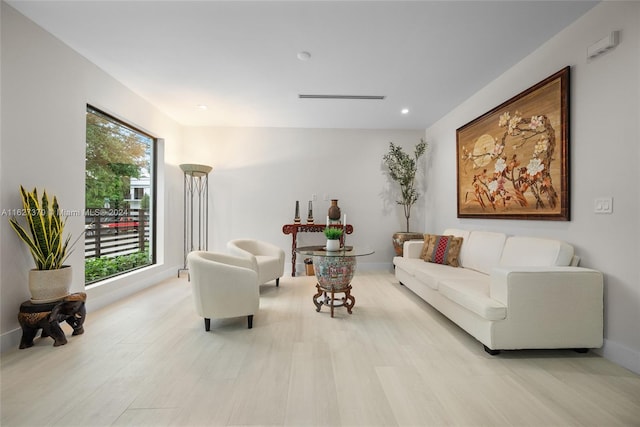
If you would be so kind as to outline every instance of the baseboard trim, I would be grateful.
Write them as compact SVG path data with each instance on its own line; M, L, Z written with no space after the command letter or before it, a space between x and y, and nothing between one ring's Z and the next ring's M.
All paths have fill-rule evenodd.
M88 286L85 291L87 294L87 313L92 312L155 285L173 276L177 276L179 266L173 266L169 267L156 265L141 269L105 280L98 285Z
M0 352L4 352L8 350L14 348L18 348L22 334L21 335L21 330L22 329L19 328L6 332L0 336Z
M602 348L594 351L608 360L640 375L640 351L636 351L614 341L605 339L604 344Z
M357 261L357 270L362 271L378 271L393 272L393 264L390 262L377 262L379 263L371 262L363 262Z

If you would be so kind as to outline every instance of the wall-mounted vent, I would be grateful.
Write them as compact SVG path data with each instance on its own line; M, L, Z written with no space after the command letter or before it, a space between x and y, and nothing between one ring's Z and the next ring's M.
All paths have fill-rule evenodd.
M592 59L596 57L617 46L619 42L619 31L612 31L609 35L601 39L592 45L588 47L587 52L587 58Z
M386 96L374 95L334 95L328 94L330 95L312 94L299 94L299 99L342 99L365 100L384 100Z

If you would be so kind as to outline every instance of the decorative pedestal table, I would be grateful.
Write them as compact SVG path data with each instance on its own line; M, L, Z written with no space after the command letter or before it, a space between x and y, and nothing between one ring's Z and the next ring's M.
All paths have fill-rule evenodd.
M66 321L74 330L73 335L79 335L84 333L83 325L86 315L85 301L87 296L85 292L80 292L67 295L62 299L50 303L34 304L29 300L21 303L18 319L23 332L19 348L22 349L31 347L34 345L33 341L38 331L42 329L41 337L51 337L54 341L54 346L60 346L66 344L67 340L64 332L58 324Z
M350 284L356 269L356 257L374 254L373 250L369 248L354 248L350 246L343 247L337 251L328 251L322 246L308 246L295 249L300 254L313 257L313 263L317 282L316 286L317 292L313 297L313 302L316 307L316 311L320 312L322 305L330 306L331 317L334 317L334 307L345 306L350 315L355 304L355 299L351 294L352 288ZM336 297L336 293L343 294L343 297Z

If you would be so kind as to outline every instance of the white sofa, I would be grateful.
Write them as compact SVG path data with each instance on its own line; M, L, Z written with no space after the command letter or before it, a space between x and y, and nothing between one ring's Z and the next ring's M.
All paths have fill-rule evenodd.
M394 258L395 276L403 284L482 343L489 354L497 354L500 350L572 348L582 352L603 346L603 275L600 271L577 267L578 261L572 246L559 240L514 236L494 232L447 229L441 234L463 237L458 267L427 262L420 258L424 241L408 241L404 243L403 256Z

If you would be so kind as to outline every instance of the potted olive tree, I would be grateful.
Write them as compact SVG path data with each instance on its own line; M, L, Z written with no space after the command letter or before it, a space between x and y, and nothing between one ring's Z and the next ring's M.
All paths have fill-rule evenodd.
M416 146L413 155L409 155L399 146L391 142L389 146L389 151L383 158L384 163L392 180L398 183L400 187L400 198L396 203L403 206L406 223L406 231L394 233L393 238L393 242L396 255L402 256L404 240L419 239L423 238L423 233L410 232L409 226L412 206L415 204L419 197L415 182L419 159L424 155L428 144L422 139Z
M28 247L35 263L36 268L29 271L29 287L32 303L44 303L56 301L68 295L72 279L72 270L70 266L64 264L77 240L70 244L70 234L65 238L63 234L66 220L62 218L57 199L54 195L51 203L45 190L40 201L36 189L28 193L21 185L22 209L13 213L17 214L9 219L11 225L20 238ZM25 218L26 226L20 225L19 217Z

